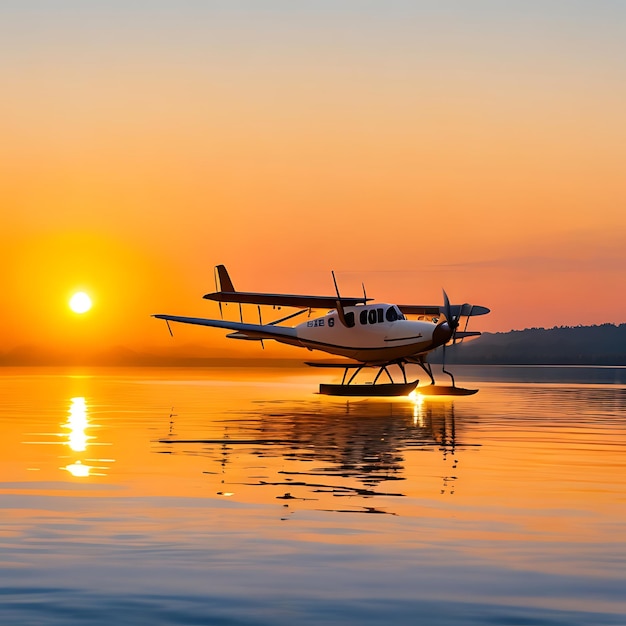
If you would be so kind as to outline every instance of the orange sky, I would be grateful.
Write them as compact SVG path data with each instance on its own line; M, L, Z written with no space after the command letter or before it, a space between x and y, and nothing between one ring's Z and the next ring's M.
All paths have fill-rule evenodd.
M438 303L444 286L454 301L488 305L493 311L473 328L492 331L529 327L626 321L626 211L626 124L626 8L615 3L464 2L449 2L436 8L425 2L358 3L354 2L238 3L236 8L214 3L90 3L25 1L0 7L0 74L4 83L0 109L0 186L3 307L0 311L1 352L24 344L53 348L126 346L141 350L171 342L162 324L148 317L152 312L214 316L218 308L200 298L213 287L213 265L225 262L237 287L251 290L332 293L331 268L346 295L359 295L363 280L370 295L386 301ZM178 330L176 341L213 346L215 354L252 349L223 339L221 331L192 328ZM81 319L67 310L67 299L79 287L92 295L95 308Z

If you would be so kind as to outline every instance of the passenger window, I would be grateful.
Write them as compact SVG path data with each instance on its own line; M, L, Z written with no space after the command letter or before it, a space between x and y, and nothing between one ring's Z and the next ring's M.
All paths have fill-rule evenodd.
M367 323L367 318L368 314L367 310L364 310L360 312L360 321L361 325L366 325Z
M371 324L375 324L377 321L377 314L375 309L370 309L368 313L368 322Z
M354 312L346 312L344 316L347 328L351 328L355 326L355 317Z
M377 311L377 319L378 323L382 323L384 319L383 310L382 308L378 308Z

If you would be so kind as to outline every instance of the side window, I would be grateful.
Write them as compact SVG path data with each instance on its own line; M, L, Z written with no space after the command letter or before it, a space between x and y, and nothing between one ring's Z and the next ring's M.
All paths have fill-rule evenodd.
M377 314L375 309L370 309L368 312L368 322L371 324L375 324L377 321Z
M367 314L368 314L367 310L364 310L360 312L360 321L361 325L366 325L367 323Z
M393 322L397 320L398 319L398 315L396 311L395 307L392 306L387 309L385 317L388 322Z
M355 317L354 312L346 312L345 315L345 321L348 328L351 328L355 326Z
M377 308L377 319L378 323L382 323L384 318L384 315L383 308Z

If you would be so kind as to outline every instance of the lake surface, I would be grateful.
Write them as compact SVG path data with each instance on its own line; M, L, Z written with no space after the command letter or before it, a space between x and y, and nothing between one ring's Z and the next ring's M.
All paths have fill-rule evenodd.
M427 624L626 625L626 369L610 368L473 368L456 366L457 383L480 388L478 395L457 398L337 399L314 394L325 373L283 369L140 369L74 370L0 369L0 516L0 624Z

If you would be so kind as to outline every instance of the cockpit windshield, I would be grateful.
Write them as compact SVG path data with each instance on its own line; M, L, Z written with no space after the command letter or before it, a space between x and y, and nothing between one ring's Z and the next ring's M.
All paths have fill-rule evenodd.
M389 306L387 307L365 308L360 312L359 319L361 325L364 325L381 323L386 320L388 322L394 322L398 320L405 320L406 318L396 306Z
M398 311L392 306L391 306L386 310L385 317L388 322L392 322L397 321L398 317Z
M406 318L402 312L395 306L392 306L387 309L386 314L386 318L389 322L400 320L405 320Z

